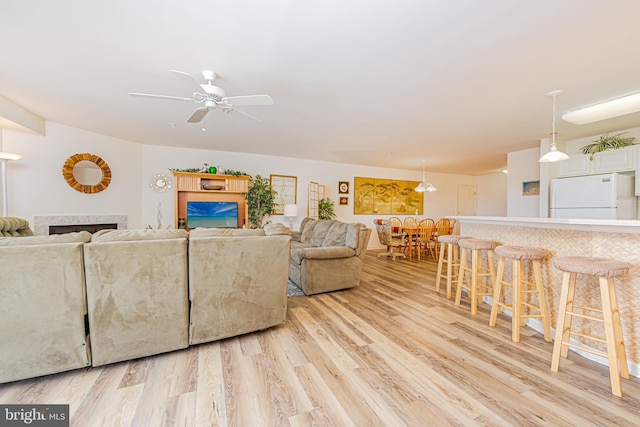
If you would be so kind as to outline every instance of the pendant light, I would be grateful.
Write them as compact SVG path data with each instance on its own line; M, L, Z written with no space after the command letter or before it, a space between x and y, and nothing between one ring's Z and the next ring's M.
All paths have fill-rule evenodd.
M553 97L553 105L552 128L552 143L550 149L550 151L541 157L540 156L539 162L554 162L559 161L566 160L570 157L566 154L557 150L556 142L555 140L556 132L555 128L556 122L556 97L563 92L560 90L555 90L548 93L547 95Z
M437 191L437 188L430 183L426 182L425 171L425 162L423 159L422 164L422 181L414 190L414 191L419 192L432 192Z

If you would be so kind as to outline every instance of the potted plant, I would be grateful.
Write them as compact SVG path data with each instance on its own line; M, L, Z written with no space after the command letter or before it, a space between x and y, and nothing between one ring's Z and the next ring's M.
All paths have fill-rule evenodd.
M331 199L327 198L319 199L318 206L318 218L322 220L328 220L333 219L337 216L334 211L335 205Z
M274 202L276 193L270 184L269 179L257 175L254 177L250 177L248 191L245 198L248 206L249 220L251 228L262 228L264 217L270 215L274 209Z
M590 160L593 161L595 153L622 148L635 144L635 137L622 137L627 132L623 132L615 135L611 135L607 132L601 136L591 144L585 146L580 149L583 154L590 154Z

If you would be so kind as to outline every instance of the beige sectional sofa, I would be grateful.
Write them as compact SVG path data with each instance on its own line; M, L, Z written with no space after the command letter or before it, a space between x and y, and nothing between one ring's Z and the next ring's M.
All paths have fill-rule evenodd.
M289 236L265 236L263 230L196 230L188 238L185 230L102 230L92 235L86 232L37 237L0 237L0 383L65 371L92 365L96 366L184 348L191 344L206 342L268 328L285 322L289 242Z
M372 230L360 223L346 223L335 220L317 220L309 218L304 218L298 232L291 232L291 258L289 272L289 278L295 283L308 295L350 288L359 285L364 256Z
M81 232L55 236L37 237L0 237L0 383L90 366L89 340L85 328L86 303L83 258L83 245L91 239L91 233Z
M196 229L191 231L189 239L189 295L191 303L189 336L190 344L194 344L221 339L263 329L284 323L286 319L287 297L287 277L289 261L289 236L279 235L265 237L263 230L225 229Z
M95 233L89 243L84 246L84 254L89 326L91 341L93 367L171 351L188 347L188 317L187 230L102 230Z

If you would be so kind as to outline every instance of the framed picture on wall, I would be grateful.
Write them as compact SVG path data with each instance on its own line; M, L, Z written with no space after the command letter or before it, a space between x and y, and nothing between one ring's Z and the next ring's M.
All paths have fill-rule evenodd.
M523 182L523 187L522 194L523 196L538 195L540 194L540 182L538 181L532 181L530 182Z
M272 175L270 177L270 183L273 189L277 193L274 202L274 210L273 215L284 215L284 204L296 204L297 184L297 176Z
M349 182L347 181L339 181L338 189L339 194L349 194Z
M348 197L344 197L344 196L339 198L339 205L348 205Z

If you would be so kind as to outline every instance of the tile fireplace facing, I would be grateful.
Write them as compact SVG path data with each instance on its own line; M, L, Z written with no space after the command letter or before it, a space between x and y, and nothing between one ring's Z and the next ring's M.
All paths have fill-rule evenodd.
M127 229L127 215L48 215L34 215L33 220L33 227L35 236L43 236L60 232L66 229L70 232L82 229L92 232L102 228L108 228ZM66 227L68 226L77 226L75 227Z

